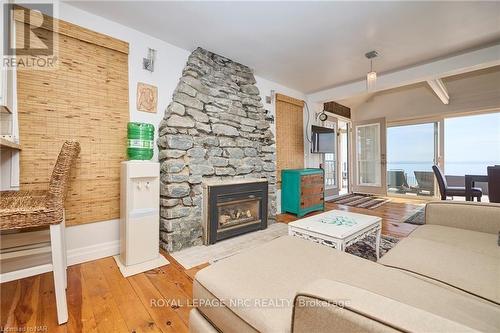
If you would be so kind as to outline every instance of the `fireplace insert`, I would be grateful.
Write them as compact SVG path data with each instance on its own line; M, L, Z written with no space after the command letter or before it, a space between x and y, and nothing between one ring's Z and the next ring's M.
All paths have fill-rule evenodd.
M213 244L220 240L243 234L249 232L267 228L268 184L266 180L257 179L259 180L236 180L232 182L225 181L204 183L204 199L205 203L204 224L204 244Z

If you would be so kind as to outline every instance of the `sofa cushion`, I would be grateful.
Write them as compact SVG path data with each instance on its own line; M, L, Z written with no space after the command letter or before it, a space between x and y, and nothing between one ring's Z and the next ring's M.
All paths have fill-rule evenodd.
M424 225L416 230L407 238L402 240L378 262L384 265L400 269L427 277L496 303L500 305L500 249L496 242L496 235L435 225Z
M206 320L206 318L201 315L196 309L192 309L189 314L189 332L192 333L218 333L218 331L213 327L211 323Z
M442 318L426 311L378 294L373 293L365 289L355 287L351 285L330 280L317 280L302 288L299 292L295 302L293 326L293 333L308 332L341 332L345 333L382 332L478 332L477 331L453 321Z
M459 247L465 250L488 255L493 256L500 259L500 248L497 243L498 235L489 233L479 232L456 228L438 225L421 225L411 233L408 238L416 238L425 239Z
M222 304L223 299L216 296L195 279L193 282L194 297L195 301L202 301L197 306L198 309L203 312L204 316L210 319L210 320L220 331L225 332L251 333L255 333L259 332L244 319L240 318L236 312L234 312L228 307ZM235 300L237 297L235 294Z
M492 330L500 325L500 308L492 304L456 291L440 287L432 283L360 258L311 242L294 237L285 236L218 262L198 272L194 286L194 299L206 297L207 293L212 294L214 298L225 302L225 306L212 307L206 304L197 307L217 327L219 322L242 321L240 327L247 325L260 332L290 332L294 296L301 287L317 279L327 279L350 284L436 314L440 316L479 330Z
M494 203L463 202L457 201L435 201L427 204L425 210L425 221L426 225L438 225L461 229L493 234L497 235L500 230L500 203Z

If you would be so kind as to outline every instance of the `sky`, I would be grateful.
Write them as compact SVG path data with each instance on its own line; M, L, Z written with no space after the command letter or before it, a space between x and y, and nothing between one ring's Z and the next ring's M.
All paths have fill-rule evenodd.
M434 153L434 123L424 124L390 127L387 130L387 155L388 163L407 162L426 162L433 163Z
M500 162L500 113L493 113L491 114L445 119L445 157L447 162L472 162L493 161Z
M445 173L457 174L476 173L486 174L486 166L500 163L500 113L487 114L445 119L445 142ZM425 162L429 167L433 165L434 149L434 123L392 127L387 129L387 145L388 169L400 167L394 165L402 162L409 164Z

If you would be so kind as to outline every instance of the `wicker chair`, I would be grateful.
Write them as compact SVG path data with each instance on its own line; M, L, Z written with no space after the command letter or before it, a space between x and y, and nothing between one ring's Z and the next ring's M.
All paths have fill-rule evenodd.
M58 319L59 324L67 322L68 315L65 289L67 284L66 271L66 256L64 208L64 203L69 184L72 167L80 152L80 143L73 141L66 141L63 145L52 173L48 189L44 191L37 190L33 191L6 191L0 192L0 231L50 226L50 246L49 250L52 254L52 265L56 298ZM2 248L2 258L12 258L14 253L19 257L33 254L33 247L18 246L6 250ZM0 275L1 282L6 282L10 280L8 273Z

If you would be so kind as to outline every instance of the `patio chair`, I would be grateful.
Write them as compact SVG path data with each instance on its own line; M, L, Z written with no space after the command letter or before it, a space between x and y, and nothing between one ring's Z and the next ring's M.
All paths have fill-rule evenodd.
M433 196L434 194L434 176L433 172L427 171L414 171L415 178L417 182L417 186L413 188L417 191L417 195L424 195Z
M488 180L488 192L489 202L498 203L500 203L500 166L496 165L497 166L488 166L487 168Z
M388 183L388 189L395 189L397 194L398 193L405 193L409 191L410 190L405 173L403 170L389 170L387 179Z
M447 185L446 177L438 166L435 165L432 167L437 180L441 196L441 200L446 200L448 196L452 197L457 196L465 197L465 187L451 187ZM472 197L477 199L478 202L481 202L482 192L481 188L473 187L472 190Z
M73 141L66 141L62 147L53 170L47 191L8 191L0 192L0 230L4 231L49 226L50 236L50 245L46 242L24 245L15 244L8 248L1 248L1 259L9 259L29 256L38 253L51 252L58 322L60 324L67 322L68 318L66 295L67 278L66 269L67 265L66 258L64 203L69 184L71 169L80 151L80 143ZM18 278L15 274L8 272L0 274L0 282L6 282ZM10 235L2 235L3 238Z

